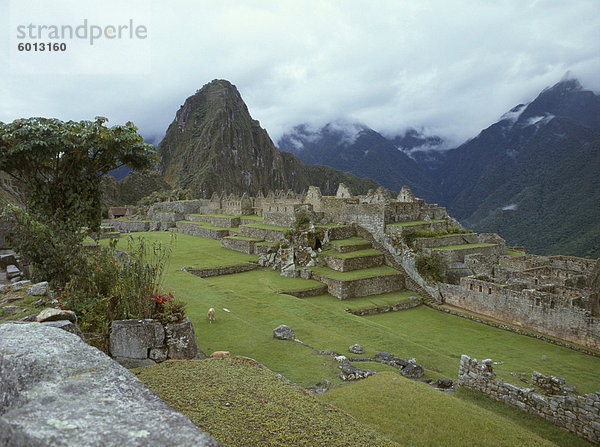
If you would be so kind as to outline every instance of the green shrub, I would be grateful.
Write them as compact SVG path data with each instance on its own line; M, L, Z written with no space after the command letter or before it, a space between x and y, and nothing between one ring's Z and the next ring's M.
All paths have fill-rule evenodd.
M302 208L295 213L295 217L294 228L300 231L304 231L308 229L311 221L310 216L306 209Z
M417 255L415 262L415 268L421 276L428 280L442 282L446 280L447 264L445 257L438 253L429 254L421 253Z

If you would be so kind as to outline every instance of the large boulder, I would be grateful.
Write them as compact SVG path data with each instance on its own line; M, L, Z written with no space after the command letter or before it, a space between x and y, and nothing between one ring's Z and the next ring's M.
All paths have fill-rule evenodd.
M285 340L294 340L295 336L295 332L289 326L285 325L281 325L279 326L273 330L273 336L278 339Z
M349 352L356 354L360 354L364 353L364 348L359 344L354 344L349 347Z
M112 445L141 446L220 446L216 440L200 430L186 417L171 408L145 386L131 373L97 349L86 344L78 337L65 331L37 323L23 324L0 324L0 435L0 445L61 445L73 447L96 447Z
M168 358L179 360L194 359L198 353L196 338L193 326L190 320L186 317L181 322L165 324L166 346L168 350Z
M165 332L162 323L149 319L143 320L116 320L112 322L111 327L109 341L109 349L112 356L118 358L141 359L147 359L149 354L149 350L153 348L159 348L164 345L165 337Z

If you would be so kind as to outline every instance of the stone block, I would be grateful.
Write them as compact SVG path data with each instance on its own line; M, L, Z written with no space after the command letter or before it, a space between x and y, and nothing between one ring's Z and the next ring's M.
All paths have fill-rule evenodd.
M55 308L46 308L40 312L36 318L36 321L40 322L51 321L68 320L76 324L77 322L77 318L76 314L72 311Z
M164 331L166 336L166 346L168 350L168 359L185 360L190 360L195 358L198 352L195 333L191 321L186 317L180 322L172 323L165 325Z
M109 340L109 346L110 352L113 357L117 357L137 359L143 359L148 358L149 349L163 346L165 338L165 332L161 323L153 320L116 320L112 322Z
M77 324L69 320L55 320L53 321L46 321L42 322L43 325L58 328L74 334L81 338L83 340L85 340L84 334L81 331Z
M294 340L295 336L295 332L289 326L285 325L281 325L279 326L273 330L273 334L274 338L275 338L283 340Z
M47 294L49 289L49 286L47 281L42 282L38 283L32 285L32 286L27 289L27 294L34 296L43 296Z

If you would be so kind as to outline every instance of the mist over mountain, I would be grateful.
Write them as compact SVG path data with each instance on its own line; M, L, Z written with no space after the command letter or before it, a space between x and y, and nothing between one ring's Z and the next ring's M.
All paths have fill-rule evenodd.
M319 129L312 129L305 125L296 126L277 142L281 150L295 153L304 163L319 163L372 178L388 188L398 191L405 183L419 196L447 207L452 215L480 232L499 232L510 244L523 245L530 251L542 254L561 253L582 256L600 257L600 96L582 87L578 80L566 77L557 84L544 90L530 103L517 105L507 112L496 122L456 148L446 150L444 139L436 136L427 136L413 129L393 138L386 138L374 130L359 124L331 123Z
M440 137L426 137L412 129L403 135L390 139L360 123L350 123L339 121L326 124L323 128L313 129L306 125L299 125L295 127L278 141L279 150L296 154L306 164L321 164L345 171L351 172L361 177L367 177L394 191L399 191L404 184L410 186L414 193L428 200L435 198L435 186L426 161L420 166L418 160L424 160L427 154L444 144Z

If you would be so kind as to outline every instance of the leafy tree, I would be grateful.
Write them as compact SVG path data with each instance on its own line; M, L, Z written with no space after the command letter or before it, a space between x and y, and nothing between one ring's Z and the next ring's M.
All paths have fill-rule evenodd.
M60 283L68 280L71 273L82 265L83 253L80 245L88 231L98 231L101 223L101 209L102 201L101 180L104 173L123 165L135 169L149 168L155 157L154 147L144 143L132 122L111 127L105 127L106 118L96 117L95 121L66 122L50 118L33 118L16 120L7 124L0 123L0 168L16 180L21 187L25 209L7 207L4 214L19 229L11 234L14 247L33 264L36 275Z

